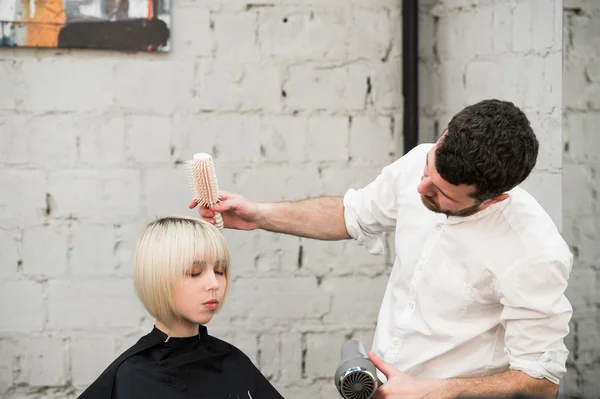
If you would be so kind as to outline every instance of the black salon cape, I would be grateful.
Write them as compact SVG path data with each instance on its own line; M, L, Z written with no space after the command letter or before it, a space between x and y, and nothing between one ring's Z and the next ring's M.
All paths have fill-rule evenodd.
M198 336L182 338L170 338L155 327L148 335L144 336L135 344L121 355L80 395L78 399L133 399L137 398L152 399L284 399L254 365L246 355L234 346L207 334L206 327L200 325L200 332Z

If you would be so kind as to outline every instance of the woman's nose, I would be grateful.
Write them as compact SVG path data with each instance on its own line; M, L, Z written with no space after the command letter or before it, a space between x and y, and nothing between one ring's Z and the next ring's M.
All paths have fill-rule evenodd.
M206 285L207 290L216 290L220 287L219 282L214 272L215 271L210 271L209 273L208 271L206 278L207 278Z

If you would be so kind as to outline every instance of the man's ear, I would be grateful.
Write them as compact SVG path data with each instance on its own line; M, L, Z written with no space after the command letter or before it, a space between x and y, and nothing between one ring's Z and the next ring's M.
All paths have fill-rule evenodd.
M486 201L486 202L489 201L489 205L493 205L492 204L501 202L510 197L508 193L503 193L493 198Z

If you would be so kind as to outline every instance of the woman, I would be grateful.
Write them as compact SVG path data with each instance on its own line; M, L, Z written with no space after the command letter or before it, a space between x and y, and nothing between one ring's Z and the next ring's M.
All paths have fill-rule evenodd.
M209 335L205 326L223 305L230 282L230 254L223 236L212 224L194 218L168 217L151 222L142 233L136 249L134 263L134 280L136 292L146 309L156 320L154 328L113 362L91 386L81 394L80 399L104 398L109 399L145 398L176 399L184 398L223 399L265 399L282 397L245 354L232 345Z

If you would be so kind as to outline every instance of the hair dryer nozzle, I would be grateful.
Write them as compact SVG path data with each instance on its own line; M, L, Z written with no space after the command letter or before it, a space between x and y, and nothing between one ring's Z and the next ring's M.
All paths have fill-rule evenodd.
M372 362L367 356L364 348L358 340L349 340L344 343L341 349L341 361L336 371L334 379L336 387L341 396L345 399L370 399L377 390L379 383L376 372L376 368Z

